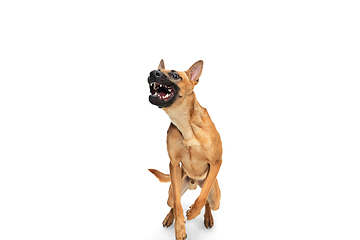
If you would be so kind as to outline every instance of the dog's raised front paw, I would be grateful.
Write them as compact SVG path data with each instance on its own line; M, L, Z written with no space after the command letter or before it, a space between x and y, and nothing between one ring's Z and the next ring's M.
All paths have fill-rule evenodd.
M191 220L194 219L200 214L201 210L202 207L199 207L197 203L195 202L191 207L190 205L190 209L186 211L187 220Z

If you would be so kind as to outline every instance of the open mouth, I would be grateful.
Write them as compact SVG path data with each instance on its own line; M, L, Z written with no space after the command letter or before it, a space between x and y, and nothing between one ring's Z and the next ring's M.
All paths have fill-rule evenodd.
M149 96L149 100L151 103L160 107L168 107L175 101L176 95L178 90L176 85L175 84L167 85L161 84L157 82L152 82L149 84L151 95Z
M174 97L174 90L171 86L165 85L160 84L156 82L152 82L151 84L150 82L150 91L152 95L153 96L165 101L169 100L173 95Z

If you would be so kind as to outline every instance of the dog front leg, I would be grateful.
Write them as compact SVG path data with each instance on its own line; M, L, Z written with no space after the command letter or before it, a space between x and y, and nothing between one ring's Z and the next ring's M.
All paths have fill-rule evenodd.
M173 193L174 206L173 206L175 217L175 231L176 239L179 240L183 240L187 238L185 227L185 219L183 213L183 209L181 203L181 173L180 162L170 162L170 174Z
M186 213L188 221L189 220L191 220L197 217L200 213L205 204L212 187L219 171L221 166L222 160L219 160L214 163L210 165L209 173L208 174L205 180L201 190L200 194L194 203Z

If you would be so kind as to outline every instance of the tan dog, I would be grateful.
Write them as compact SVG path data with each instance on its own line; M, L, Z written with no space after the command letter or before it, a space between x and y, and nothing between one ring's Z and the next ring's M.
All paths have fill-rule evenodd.
M199 185L202 189L200 194L186 214L188 220L196 218L200 213L202 208L205 206L204 224L206 228L211 228L214 221L210 210L218 210L220 203L220 189L216 178L222 162L222 145L220 136L211 120L207 110L200 105L196 98L193 90L194 86L198 84L203 66L203 61L199 61L194 64L186 71L165 70L164 60L161 60L158 69L151 72L148 81L151 93L149 97L149 102L163 109L171 119L171 123L167 133L167 148L170 159L170 175L165 174L153 169L148 169L162 182L166 182L171 181L168 200L167 204L171 209L163 222L163 226L167 227L171 226L175 218L175 231L176 239L186 239L185 220L181 203L181 196L185 193L187 189L194 189Z

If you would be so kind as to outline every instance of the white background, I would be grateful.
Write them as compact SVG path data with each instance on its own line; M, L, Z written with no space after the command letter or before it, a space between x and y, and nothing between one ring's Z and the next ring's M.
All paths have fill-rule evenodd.
M163 229L161 224L169 209L166 204L168 184L160 184L146 169L155 168L168 173L168 159L166 149L166 131L170 121L164 112L148 102L149 89L147 83L148 73L157 67L163 57L167 69L186 70L197 60L204 60L203 74L195 90L199 102L207 108L223 140L223 164L218 177L222 192L221 207L214 213L215 225L210 231L204 228L202 215L186 224L189 239L274 239L360 239L360 231L360 13L357 1L106 1L1 1L0 7L0 239L68 239L174 239L174 228ZM196 190L185 194L182 205L186 211L200 193Z

